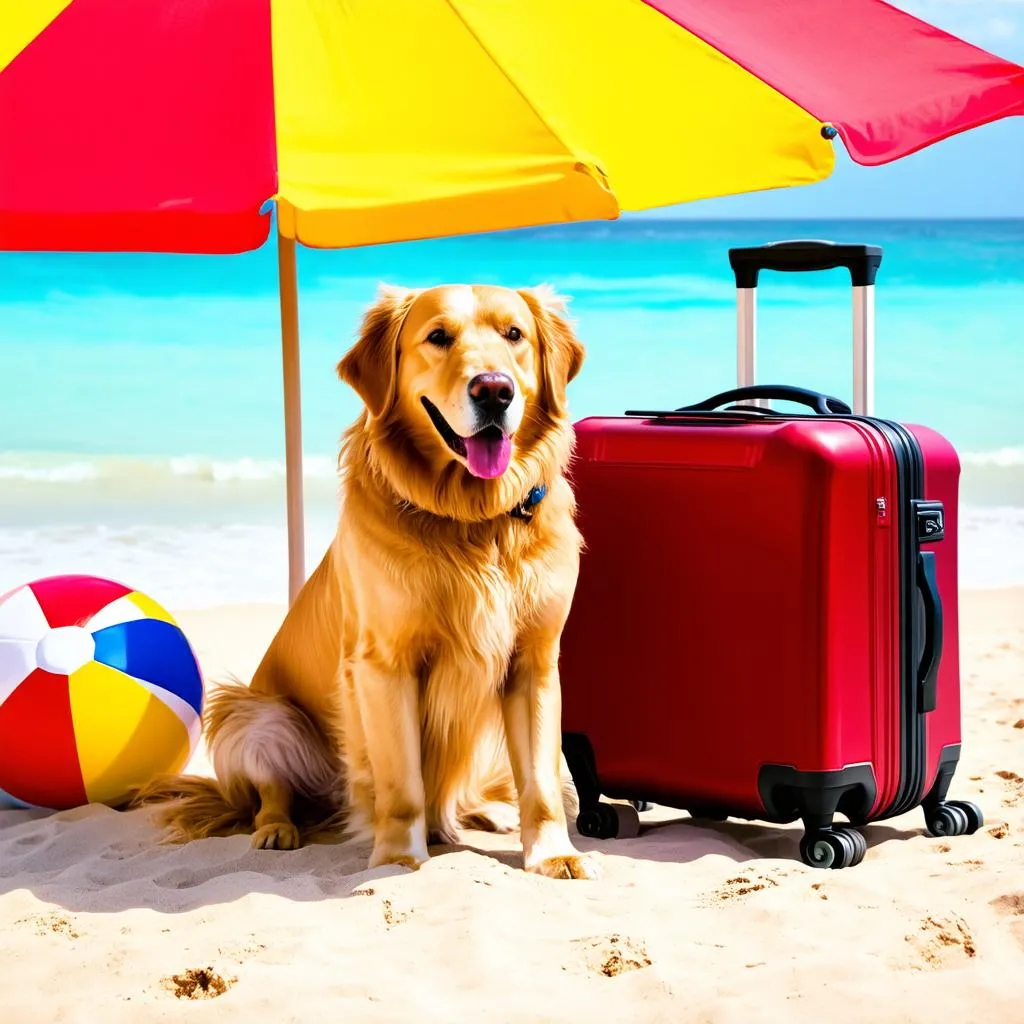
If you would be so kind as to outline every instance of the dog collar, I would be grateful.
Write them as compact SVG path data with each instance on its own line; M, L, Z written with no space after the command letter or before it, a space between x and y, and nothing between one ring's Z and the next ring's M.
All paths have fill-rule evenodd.
M507 513L510 517L528 521L532 519L536 508L547 494L547 486L543 484L533 487L525 498Z

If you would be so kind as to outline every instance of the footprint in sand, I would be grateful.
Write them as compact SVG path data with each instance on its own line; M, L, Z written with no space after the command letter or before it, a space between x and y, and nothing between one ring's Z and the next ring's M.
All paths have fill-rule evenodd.
M17 925L34 926L36 934L42 936L53 934L63 935L71 939L76 939L80 937L80 933L76 929L74 924L65 917L56 913L51 913L44 915L35 915L20 919L14 922Z
M189 969L184 972L160 979L162 987L179 999L198 1000L217 998L222 995L236 982L237 978L225 978L209 967L194 969Z
M34 833L30 833L13 840L12 845L15 850L31 848L38 845L44 841L44 836Z
M1014 807L1020 804L1024 798L1024 778L1015 772L1007 770L1002 770L995 772L996 776L1003 780L1006 784L1009 792L1002 802L1004 806Z
M265 951L266 945L257 941L255 934L249 933L249 941L235 946L219 947L217 951L219 957L230 958L241 965L248 959Z
M1024 892L1017 892L1004 895L990 901L990 905L994 907L1000 914L1011 916L1024 916Z
M396 925L403 923L408 920L410 912L396 911L389 899L383 899L382 904L383 916L385 924L388 929Z
M747 897L753 893L763 891L769 888L778 886L779 882L770 876L751 873L740 875L729 879L713 893L713 901L718 902L727 901Z
M966 959L973 959L978 953L973 937L965 920L955 913L939 917L929 916L924 919L916 932L904 937L912 952L910 960L894 965L899 969L920 970L935 970L956 966Z
M573 940L573 948L580 953L586 972L611 977L652 965L644 941L617 934L604 936L592 937Z
M976 871L984 866L984 861L977 859L971 859L960 861L952 861L946 862L949 867L962 869L968 871Z
M1010 925L1010 931L1019 946L1024 950L1024 892L1005 894L989 902L1000 916L1008 916L1014 918Z

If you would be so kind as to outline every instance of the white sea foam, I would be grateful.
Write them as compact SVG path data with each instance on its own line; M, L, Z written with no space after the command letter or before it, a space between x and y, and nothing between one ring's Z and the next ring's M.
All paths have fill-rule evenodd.
M229 525L225 526L193 525L178 527L131 526L120 528L101 526L54 526L32 529L0 529L0 594L26 581L57 574L86 573L114 579L140 590L172 609L199 608L228 603L285 602L287 598L287 541L283 526ZM312 571L329 542L334 524L327 518L307 522L307 567Z
M286 465L282 460L257 459L245 457L234 460L193 455L143 458L102 455L77 457L69 455L43 454L0 453L0 482L40 484L84 484L100 481L183 478L215 484L283 479ZM336 460L330 456L306 454L303 460L303 474L305 478L326 479L336 476Z
M285 474L285 462L245 458L234 460L213 459L191 456L174 458L170 460L170 470L175 476L190 477L215 483L226 483L238 481L257 481L283 478ZM329 457L305 455L303 459L303 476L307 478L328 478L336 475L336 460Z
M77 483L97 479L100 474L96 464L85 461L69 462L48 466L25 464L5 464L0 460L0 481L23 481L35 483Z
M961 509L959 532L959 571L961 587L972 589L1017 586L1024 586L1024 507L979 507L967 506Z
M966 465L989 466L1004 468L1024 467L1024 446L1008 446L990 451L968 452L961 455L961 462Z

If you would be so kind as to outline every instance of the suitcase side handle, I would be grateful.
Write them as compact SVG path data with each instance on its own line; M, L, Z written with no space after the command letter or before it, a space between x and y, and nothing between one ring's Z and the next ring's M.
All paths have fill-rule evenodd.
M733 389L713 396L705 401L675 410L677 412L709 412L729 402L746 399L771 399L789 401L804 405L820 415L850 415L851 407L840 399L807 389L789 385L751 385Z
M764 269L782 272L811 272L842 267L848 269L853 287L873 286L882 257L881 246L853 243L839 243L822 240L793 240L768 243L759 246L730 248L728 257L736 279L737 288L756 289L760 270Z
M943 646L943 609L937 583L934 552L919 551L917 561L917 587L922 597L924 608L924 641L918 675L920 709L921 713L935 711L937 701L937 681Z

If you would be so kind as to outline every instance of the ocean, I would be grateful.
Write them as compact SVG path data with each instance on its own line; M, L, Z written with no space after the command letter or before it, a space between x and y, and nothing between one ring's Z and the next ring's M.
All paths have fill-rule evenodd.
M877 243L885 250L876 293L876 410L879 415L933 426L954 441L963 461L961 581L970 588L1024 583L1024 221L708 221L637 218L611 223L574 225L350 250L299 252L308 568L317 562L333 530L337 436L358 412L358 400L333 372L380 280L414 286L461 280L520 286L547 281L566 294L589 354L569 394L575 417L690 403L733 385L735 378L735 292L726 252L733 245L802 237ZM0 253L0 591L51 572L91 572L120 579L177 609L240 601L284 601L287 588L281 370L275 243L257 252L227 257L154 255ZM820 275L764 275L759 293L759 381L812 387L849 400L851 313L848 276L835 270Z

